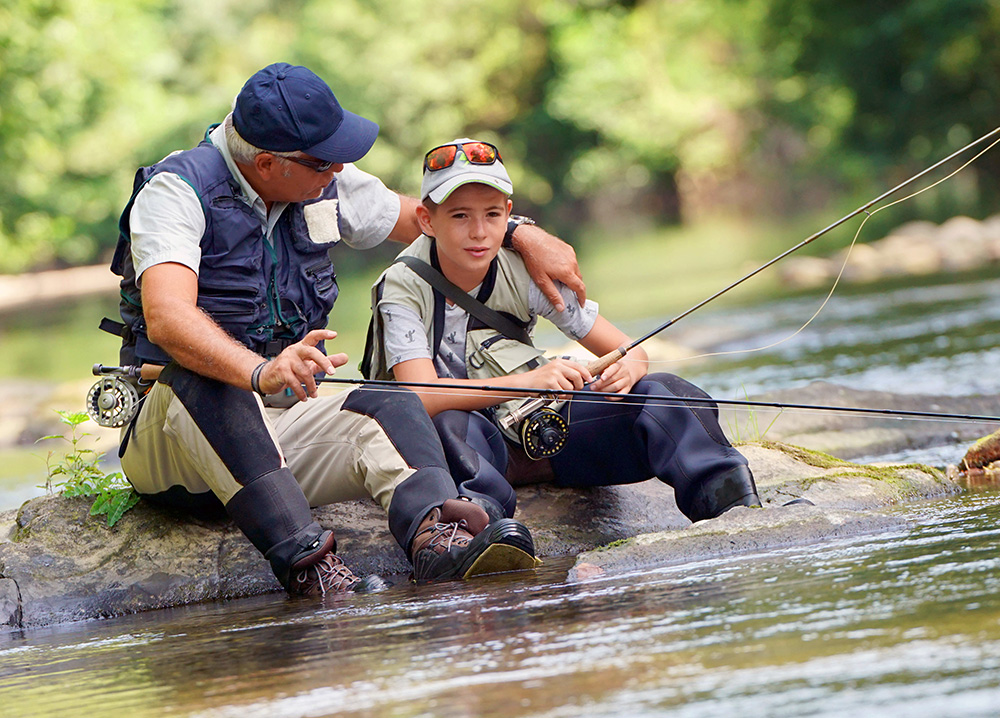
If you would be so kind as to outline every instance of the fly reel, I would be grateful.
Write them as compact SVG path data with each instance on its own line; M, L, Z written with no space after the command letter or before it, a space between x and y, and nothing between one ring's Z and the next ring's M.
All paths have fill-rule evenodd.
M139 396L135 387L126 377L137 376L137 371L133 372L131 367L106 367L97 363L92 371L96 375L102 375L100 380L91 387L86 397L86 412L99 425L104 427L119 428L130 422L138 410Z
M522 421L519 431L522 447L529 458L536 460L552 457L564 448L568 435L568 424L561 414L550 408L546 407L538 410L528 416Z

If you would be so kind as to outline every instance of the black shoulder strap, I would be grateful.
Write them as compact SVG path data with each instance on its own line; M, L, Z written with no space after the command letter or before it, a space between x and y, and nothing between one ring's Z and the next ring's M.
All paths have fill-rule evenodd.
M470 314L507 337L526 344L531 344L531 339L526 329L517 325L510 319L490 308L455 285L440 272L425 262L413 256L400 256L395 261L404 264L429 284Z

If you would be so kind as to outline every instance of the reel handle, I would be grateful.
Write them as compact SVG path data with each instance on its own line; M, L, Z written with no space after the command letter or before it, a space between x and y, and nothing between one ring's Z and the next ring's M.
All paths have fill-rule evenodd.
M93 375L98 376L114 376L138 378L147 381L155 381L164 367L157 365L145 365L137 366L133 365L117 366L105 365L98 363L93 365L92 370Z

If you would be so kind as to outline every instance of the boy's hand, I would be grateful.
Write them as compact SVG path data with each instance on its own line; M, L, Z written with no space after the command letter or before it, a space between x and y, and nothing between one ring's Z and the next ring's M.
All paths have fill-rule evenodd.
M318 373L334 374L336 367L345 365L348 360L347 354L341 353L327 356L315 346L320 342L334 339L337 335L336 331L324 330L312 330L302 340L285 348L280 354L268 363L260 373L259 386L264 393L271 394L289 387L301 401L317 395L317 387L314 375Z
M562 390L582 390L586 383L590 382L593 377L584 365L569 360L557 358L539 367L520 376L522 385L547 392Z
M627 355L607 368L591 386L594 391L617 393L623 394L629 392L634 385L647 374L648 362L643 351L641 356L636 356L637 352L630 351Z
M566 307L554 281L559 281L576 293L579 304L583 306L586 300L586 288L577 261L575 251L570 245L534 225L520 225L515 231L512 239L515 249L522 257L531 278L558 311L563 311Z

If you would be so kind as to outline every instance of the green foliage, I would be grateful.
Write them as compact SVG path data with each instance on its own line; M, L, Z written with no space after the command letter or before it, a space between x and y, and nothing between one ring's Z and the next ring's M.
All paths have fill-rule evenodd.
M61 495L69 497L95 497L89 513L93 516L106 515L107 525L111 528L130 509L138 503L140 497L126 481L120 472L104 473L98 465L104 454L80 444L90 434L79 431L79 426L90 419L85 412L74 413L58 411L62 423L69 427L69 436L53 435L42 437L39 441L56 439L69 443L69 450L57 458L54 451L49 452L46 459L48 474L44 488L50 493L59 488Z
M941 147L961 145L996 126L996 98L1000 92L1000 45L994 40L1000 29L1000 3L995 0L918 0L879 6L811 0L770 0L760 44L773 59L768 69L762 68L763 79L770 85L768 112L800 127L827 158L846 152L866 160L857 164L860 169L907 159L922 165L943 153Z
M644 214L661 221L690 216L692 208L723 201L716 188L738 181L752 206L796 211L810 195L813 207L823 205L832 179L853 187L870 180L877 186L903 162L922 164L993 126L1000 87L1000 0L922 0L891 4L832 3L828 0L462 0L217 0L6 0L0 14L0 272L82 263L105 257L117 238L117 221L137 167L196 144L210 123L221 121L247 76L272 61L307 64L328 81L346 107L381 123L380 140L360 165L396 189L412 193L419 187L421 154L434 143L469 133L500 142L516 182L515 204L571 238L582 222ZM967 174L973 180L941 212L968 211L994 197L983 177L1000 177L1000 152L993 152ZM770 191L775 185L787 186L783 200Z

